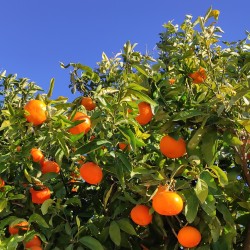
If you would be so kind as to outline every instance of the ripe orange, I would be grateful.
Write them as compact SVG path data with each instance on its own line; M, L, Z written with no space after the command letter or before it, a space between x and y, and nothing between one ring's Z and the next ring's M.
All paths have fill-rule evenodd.
M149 123L152 119L153 115L151 107L149 103L145 102L142 102L138 104L139 114L136 118L137 122L141 125L145 125Z
M51 192L48 187L45 187L45 186L40 190L35 190L34 188L30 188L31 198L32 196L32 202L35 204L42 204L45 200L50 199L51 193Z
M41 166L41 172L44 174L52 172L57 173L61 172L60 171L60 167L56 162L52 161L44 161L42 165Z
M177 238L179 242L183 247L188 248L196 247L200 242L201 240L201 235L199 231L194 227L190 226L184 226L178 233Z
M81 101L81 105L82 105L84 106L86 110L90 111L94 109L95 109L96 105L94 101L93 101L91 97L83 97Z
M83 180L84 179L87 183L91 184L96 185L101 182L101 181L103 177L102 169L96 164L92 162L88 162L84 164L83 164L80 169L80 174Z
M20 147L22 146L17 146L16 149L17 152L20 152L22 148Z
M40 238L36 235L34 235L34 237L30 240L25 243L24 242L24 247L27 248L29 248L35 246L41 246L41 242Z
M23 221L19 223L14 225L9 225L9 228L8 229L10 234L12 235L17 234L22 231L27 231L29 228L29 223L27 221Z
M5 186L5 182L0 176L0 188L4 187Z
M131 148L129 147L131 146L126 143L122 142L121 141L118 145L120 149L124 151L125 150L130 150Z
M39 100L31 100L24 106L24 110L29 114L25 114L26 120L36 126L42 124L45 120L46 122L47 117L46 112L46 105L42 102Z
M169 158L178 158L183 156L186 152L186 145L185 141L181 138L180 138L177 140L167 135L163 137L162 138L160 142L160 150L162 153L164 155Z
M201 68L197 71L190 74L189 73L189 77L191 77L193 81L193 83L197 83L199 84L204 82L206 78L207 78L205 69L201 67L199 67Z
M162 188L154 195L152 201L152 205L155 211L160 214L162 215L171 216L179 214L182 211L183 207L183 201L180 195L173 191L169 191L165 190Z
M81 112L76 112L75 116L73 117L72 121L77 121L79 120L83 121L82 123L75 126L69 129L69 132L72 134L78 134L83 133L85 134L90 130L91 126L91 122L89 116Z
M31 155L34 162L39 162L43 160L44 158L44 156L42 152L40 152L42 151L36 148L32 148L30 152Z
M170 79L169 80L169 84L172 85L174 84L176 80L172 78Z
M136 205L131 211L130 215L132 220L137 224L141 226L146 226L152 222L152 214L150 214L149 209L150 208L145 205Z

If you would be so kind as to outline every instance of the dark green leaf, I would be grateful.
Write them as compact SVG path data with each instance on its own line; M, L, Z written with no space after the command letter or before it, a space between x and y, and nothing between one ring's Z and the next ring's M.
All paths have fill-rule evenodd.
M204 203L208 195L208 187L207 183L203 180L199 178L197 182L195 189L194 187L195 194L196 192L197 197L201 203Z
M76 151L76 154L81 154L83 155L97 150L101 148L105 145L110 144L110 142L106 140L94 140L84 145Z
M85 246L92 250L104 250L104 249L100 242L94 238L90 236L85 236L79 239L80 244L81 243Z
M134 228L130 222L129 220L124 218L125 219L121 219L116 222L118 223L121 230L131 235L137 235L137 234Z
M172 117L172 121L178 121L182 120L185 121L190 118L197 116L204 115L204 112L197 110L191 110L187 111L182 111Z
M186 204L185 205L184 213L188 222L191 223L194 221L197 215L199 205L199 201L196 195L192 190L187 190L189 191L183 192L185 197Z
M132 167L130 162L128 158L125 154L117 152L117 155L118 157L121 161L128 172L131 172L132 171Z
M216 213L215 200L213 196L214 195L208 195L204 203L201 204L202 209L211 217L217 216L216 215Z
M112 221L109 228L109 233L111 240L116 244L114 245L120 246L121 240L121 234L119 225L116 223L118 222Z
M42 216L36 213L34 213L30 216L29 220L29 224L30 223L34 222L43 227L48 228L49 228L49 226L45 220Z

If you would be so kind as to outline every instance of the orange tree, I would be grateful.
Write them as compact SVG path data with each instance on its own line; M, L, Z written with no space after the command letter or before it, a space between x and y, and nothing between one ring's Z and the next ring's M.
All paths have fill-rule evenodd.
M34 83L2 72L0 76L1 111L0 116L0 190L0 249L7 249L90 249L94 250L113 249L176 249L193 248L202 250L215 249L249 249L250 242L249 157L250 153L249 86L249 76L250 60L248 38L232 43L220 41L221 28L215 25L220 11L209 9L205 16L194 21L188 15L180 26L166 22L158 44L158 54L157 58L135 51L135 45L126 42L122 52L109 59L104 52L96 70L79 63L61 64L62 68L70 68L70 86L72 93L77 91L82 95L70 103L65 96L51 99L54 82L53 78L47 94Z

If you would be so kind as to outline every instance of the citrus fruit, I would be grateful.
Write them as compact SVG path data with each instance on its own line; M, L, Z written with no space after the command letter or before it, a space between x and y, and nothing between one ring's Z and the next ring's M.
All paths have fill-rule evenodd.
M27 231L29 228L29 223L27 221L23 221L14 225L10 224L8 230L9 228L9 233L12 235L17 234L22 231Z
M177 140L167 135L163 137L162 138L160 142L160 150L162 153L164 155L169 158L178 158L183 156L186 152L186 144L182 137Z
M201 68L197 71L190 74L189 73L189 77L191 77L193 81L193 83L195 83L199 84L204 82L206 78L207 78L205 69L201 67L199 67Z
M44 161L42 165L41 163L41 172L44 174L53 172L54 173L59 173L60 171L60 167L56 162L52 161Z
M90 130L91 126L91 122L89 116L81 112L76 112L72 120L73 121L81 121L83 122L69 129L69 131L70 133L75 135L76 134L84 133L85 134Z
M93 101L91 97L83 97L81 101L81 105L82 105L84 106L86 110L90 111L94 109L95 109L96 105L94 101Z
M4 187L5 186L5 182L0 176L0 188Z
M180 195L173 191L163 190L165 189L159 189L159 190L153 197L152 201L152 205L155 211L161 215L171 216L179 214L182 211L183 207L183 201Z
M41 242L40 238L36 235L34 235L34 237L30 240L25 243L24 244L25 248L27 248L35 246L41 246Z
M50 199L51 193L51 192L48 187L44 187L40 190L35 190L34 188L30 188L31 198L32 196L32 202L35 204L42 204L45 200Z
M130 150L130 145L128 145L128 144L124 142L120 142L118 145L119 147L122 151L126 150Z
M131 211L130 215L132 220L137 224L141 226L146 226L152 222L152 214L150 214L149 209L150 208L145 205L136 205Z
M194 227L190 226L186 226L179 230L177 237L178 241L183 247L190 248L195 247L200 243L201 239L201 235L199 231Z
M172 78L170 79L169 80L169 84L172 85L174 84L176 80Z
M136 118L137 122L141 125L145 125L149 123L152 119L153 115L151 107L149 103L145 102L141 102L138 104L139 114Z
M92 162L87 162L83 164L80 169L80 174L83 180L90 184L96 185L101 182L101 181L103 177L102 169L96 164Z
M46 110L46 106L42 101L38 100L30 100L24 107L25 112L27 112L25 115L27 121L31 123L36 126L42 124L47 119Z
M22 146L17 146L16 149L17 152L20 152L22 148L20 147Z
M42 152L40 152L42 151L36 148L32 148L30 152L31 156L32 156L32 160L35 162L39 162L43 160L44 158L44 156Z

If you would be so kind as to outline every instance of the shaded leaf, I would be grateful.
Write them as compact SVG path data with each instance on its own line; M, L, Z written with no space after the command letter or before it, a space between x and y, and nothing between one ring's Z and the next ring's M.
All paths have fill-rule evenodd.
M203 180L199 178L195 187L194 190L197 196L197 197L201 203L204 203L208 195L208 187L207 183Z
M121 240L121 235L120 228L117 222L113 221L112 221L109 227L109 233L111 240L116 244L114 245L120 246Z
M85 246L92 250L104 250L104 249L100 242L96 239L90 236L85 236L79 239L80 244L81 243Z

